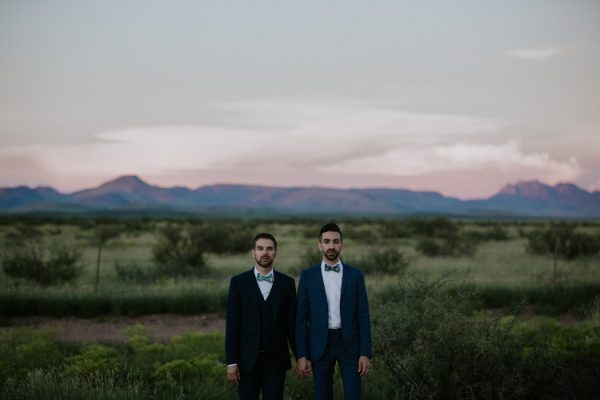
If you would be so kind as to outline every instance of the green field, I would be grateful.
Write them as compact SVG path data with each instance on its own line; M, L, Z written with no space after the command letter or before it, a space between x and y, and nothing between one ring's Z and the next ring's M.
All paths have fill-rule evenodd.
M560 225L543 221L467 221L425 218L396 220L340 220L345 236L344 261L365 270L373 321L375 348L384 355L374 358L375 372L365 383L365 398L600 398L600 255L596 249L583 254L560 255L557 249L538 255L529 250L531 236ZM3 261L11 249L35 245L51 254L60 244L80 251L80 275L66 282L39 284L0 269L0 321L7 325L13 317L34 316L101 318L110 315L132 316L161 313L186 314L213 312L224 314L229 277L254 265L248 249L252 234L264 231L273 233L280 243L275 268L295 276L315 258L320 220L275 220L168 220L134 219L123 220L4 218L0 221L0 239ZM222 333L212 335L192 334L174 338L170 343L153 343L140 331L131 333L129 342L121 346L65 344L50 332L0 329L0 381L4 382L0 397L8 398L85 398L235 398L235 392L224 380ZM205 248L202 265L189 274L174 274L154 256L161 229L167 226L222 244L231 242L230 249ZM287 398L310 398L312 384L289 375ZM96 280L98 226L118 226L118 234L103 242L97 291ZM595 246L600 235L600 224L579 222L568 226Z

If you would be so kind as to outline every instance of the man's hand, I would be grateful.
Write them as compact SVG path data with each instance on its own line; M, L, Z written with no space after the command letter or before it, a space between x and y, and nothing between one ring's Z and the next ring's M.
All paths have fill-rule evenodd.
M298 376L303 377L305 377L309 375L311 371L311 362L305 357L300 357L302 358L298 359L297 366L297 372Z
M370 369L370 362L368 357L366 356L360 356L358 360L358 372L361 377L367 375Z
M240 374L239 369L237 365L230 365L232 366L227 366L227 379L231 382L235 384L238 384L240 380Z

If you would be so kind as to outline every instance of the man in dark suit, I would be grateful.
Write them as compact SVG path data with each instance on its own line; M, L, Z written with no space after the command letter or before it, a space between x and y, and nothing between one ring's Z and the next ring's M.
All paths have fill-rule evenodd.
M226 348L227 378L238 386L238 399L258 399L261 389L265 400L283 398L285 374L291 367L288 345L294 350L296 296L295 279L272 269L277 252L277 242L271 234L261 233L254 238L252 252L255 262L255 267L248 271L235 276L231 279L228 296L226 324Z
M323 255L322 262L303 271L299 282L296 327L296 354L298 358L298 370L301 375L307 375L312 370L315 387L315 396L317 400L333 398L333 373L337 361L341 371L345 399L361 399L361 377L366 375L370 369L371 347L369 308L363 272L342 262L340 256L344 245L342 232L336 224L331 223L321 227L319 239L319 248Z

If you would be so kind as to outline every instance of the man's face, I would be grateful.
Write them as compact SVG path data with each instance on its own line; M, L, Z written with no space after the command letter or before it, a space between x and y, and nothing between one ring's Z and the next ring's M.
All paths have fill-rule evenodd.
M274 261L277 252L275 248L274 243L269 239L261 238L256 241L255 248L251 250L253 254L257 265L266 268L270 268Z
M332 262L336 262L338 261L343 247L343 243L339 232L324 232L321 237L319 243L319 248L326 260Z

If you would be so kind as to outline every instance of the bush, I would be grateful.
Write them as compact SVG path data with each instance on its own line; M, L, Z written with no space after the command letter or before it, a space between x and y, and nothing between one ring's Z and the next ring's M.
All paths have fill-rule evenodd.
M170 224L158 229L156 234L157 242L153 248L153 258L157 266L157 273L160 275L173 276L182 276L202 273L206 265L205 248L202 242L189 230L173 224Z
M218 334L213 334L193 332L186 332L178 336L173 337L169 344L169 357L176 359L180 358L184 359L188 359L197 354L203 354L214 353L216 361L216 354L222 358L225 358L224 349L225 344L223 336Z
M180 382L192 380L196 377L196 370L193 364L185 360L173 360L156 368L153 376L159 384L171 384L174 382Z
M307 268L315 265L321 262L323 255L316 247L312 247L305 250L299 258L299 260L297 264L289 268L288 271L291 275L299 276L302 271Z
M68 359L68 363L65 367L65 371L67 375L75 375L86 376L109 374L113 374L119 371L121 363L119 354L115 349L101 345L94 344L85 347L80 355L73 356Z
M427 237L422 238L417 242L416 249L427 256L434 257L459 256L470 256L474 254L476 250L476 243L466 235L455 234L451 236L449 235L441 238Z
M536 362L538 353L527 347L527 343L512 331L512 324L503 324L497 319L485 314L476 315L470 295L450 296L439 288L439 284L413 283L401 286L373 316L373 342L377 356L374 360L375 368L383 368L383 373L389 383L385 397L394 397L400 392L413 399L437 398L525 398L531 389L527 368Z
M136 283L140 283L147 282L151 281L154 277L154 273L149 269L140 267L136 262L121 262L117 261L114 265L115 272L120 281Z
M353 238L360 241L365 242L376 242L381 240L383 231L382 229L382 225L378 223L357 223L353 224L349 224L343 228L344 236L346 238ZM313 237L315 236L313 232Z
M25 241L38 240L42 238L45 234L38 227L31 223L27 224L22 222L20 222L14 225L14 231L9 231L6 235L6 240L11 244L18 245Z
M569 259L574 259L581 256L592 255L597 255L600 251L600 237L582 232L577 232L575 224L565 223L559 223L557 224L552 224L546 228L538 229L524 234L527 239L526 249L528 253L539 255L555 255Z
M31 369L44 367L49 363L55 362L61 359L61 353L59 348L55 342L43 337L37 337L30 341L16 345L15 348L15 361L18 366Z
M436 237L447 237L456 235L460 230L460 226L456 222L444 217L437 217L435 218L412 218L407 220L408 227L412 234L417 236Z
M224 365L219 363L215 354L200 354L190 360L179 359L170 361L157 367L153 375L158 384L173 384L175 381L180 383L185 381L196 382L207 379L222 378L226 375Z
M189 226L190 235L193 240L201 243L204 250L211 253L220 254L243 253L250 250L252 246L251 240L254 236L253 232L249 225L242 223L223 221L216 221L212 222Z
M58 243L52 245L47 247L41 244L37 244L30 242L26 242L18 246L12 246L4 250L1 257L1 261L4 272L9 276L15 278L19 278L35 282L44 286L59 282L70 282L77 278L81 272L81 252L77 250Z
M441 217L435 218L412 218L407 220L402 224L393 225L390 223L387 224L387 230L399 237L413 236L418 238L416 249L425 255L432 257L461 256L470 256L474 254L477 244L481 239L477 237L470 232L464 233L461 232L461 225L447 218Z
M412 232L411 228L408 223L402 221L391 220L387 221L383 221L381 224L382 226L382 236L385 238L407 238L411 236Z
M494 241L506 241L510 239L508 232L501 225L495 225L490 228L485 230L471 230L464 233L470 239L475 242Z
M394 247L390 247L379 250L375 250L356 260L350 259L348 260L348 264L358 267L366 274L397 274L402 275L408 267L409 263L404 254Z

